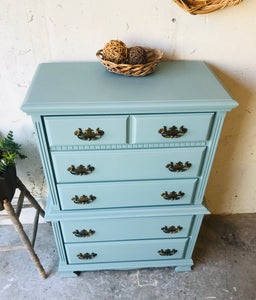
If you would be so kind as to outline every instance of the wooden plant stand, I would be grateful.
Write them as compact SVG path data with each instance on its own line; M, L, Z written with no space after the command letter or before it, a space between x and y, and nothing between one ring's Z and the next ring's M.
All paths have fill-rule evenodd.
M1 216L0 215L1 219L6 218L11 219L16 231L17 231L23 244L24 245L12 246L0 246L0 251L9 251L22 249L26 249L28 252L40 275L45 279L47 275L37 255L34 250L34 246L36 237L39 218L39 214L44 218L45 213L38 203L18 177L17 178L17 187L20 191L20 193L16 209L15 211L11 202L6 199L3 200L3 205L8 215ZM34 219L32 236L31 241L28 237L19 219L25 196L30 203L36 210L35 218Z

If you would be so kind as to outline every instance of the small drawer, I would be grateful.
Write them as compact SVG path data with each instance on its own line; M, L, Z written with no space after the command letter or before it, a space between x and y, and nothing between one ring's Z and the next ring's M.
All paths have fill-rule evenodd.
M64 239L64 242L87 242L102 241L125 240L146 239L167 238L188 237L191 226L193 216L161 216L159 217L152 217L128 218L96 220L80 220L62 221L60 222Z
M48 140L50 146L73 145L81 146L86 145L111 144L126 144L126 134L127 120L128 116L122 115L124 116L94 116L60 117L44 117Z
M186 179L182 180L165 180L143 181L121 182L85 183L63 184L58 184L57 186L62 210L83 210L102 208L127 207L150 206L179 205L192 203L197 179Z
M135 115L131 117L132 127L132 143L164 143L196 141L203 141L208 139L214 114L212 113L204 113L200 114L194 113L196 114L173 114L151 115Z
M57 183L86 182L98 181L131 180L156 179L191 178L199 176L203 155L206 147L195 147L191 148L159 149L137 150L96 151L80 152L75 151L69 152L51 152Z
M68 262L70 264L80 264L78 263L86 264L106 262L111 262L151 260L166 260L183 258L188 238L184 238L182 239L158 240L128 241L108 242L83 243L67 244L65 246Z

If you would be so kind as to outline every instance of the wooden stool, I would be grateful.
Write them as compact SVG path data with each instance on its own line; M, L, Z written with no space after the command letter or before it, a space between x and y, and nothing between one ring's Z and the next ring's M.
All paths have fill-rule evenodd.
M20 191L20 194L18 200L16 211L14 209L10 201L6 200L7 199L3 200L3 204L5 211L6 209L7 215L5 216L0 216L0 218L7 218L11 219L16 231L17 231L23 244L24 245L12 246L1 246L0 251L9 251L13 250L26 249L28 252L40 275L45 279L47 276L43 267L41 264L39 259L34 250L34 245L36 237L39 217L39 213L44 218L45 213L38 203L30 193L23 183L22 183L17 176L17 187ZM20 215L23 205L24 198L25 196L36 210L36 212L34 220L33 227L32 239L30 240L25 232L21 223L19 219Z

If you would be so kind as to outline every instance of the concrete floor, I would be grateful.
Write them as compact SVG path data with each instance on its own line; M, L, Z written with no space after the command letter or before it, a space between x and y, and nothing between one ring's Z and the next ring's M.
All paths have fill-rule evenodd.
M128 299L151 300L155 299L186 300L216 299L221 300L231 299L248 300L256 299L256 213L230 216L206 216L203 223L193 256L195 264L192 272L174 273L173 268L148 269L125 271L109 271L83 272L78 278L59 278L57 271L58 258L51 227L46 224L40 224L36 245L36 251L49 276L47 280L42 280L39 276L27 253L23 250L12 252L0 252L0 300L45 299L77 300L81 299L96 300ZM18 239L11 226L0 226L0 243L17 243ZM31 226L26 224L25 229L29 230Z

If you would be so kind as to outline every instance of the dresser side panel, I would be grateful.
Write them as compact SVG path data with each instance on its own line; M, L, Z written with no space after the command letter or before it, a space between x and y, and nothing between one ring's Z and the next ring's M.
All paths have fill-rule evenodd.
M202 170L201 177L199 180L198 188L195 197L195 204L201 203L203 200L204 195L208 180L212 166L216 151L223 124L225 117L226 113L222 112L221 112L216 113L216 114L210 139L208 147L206 152L204 164Z
M59 207L58 196L58 194L57 189L55 184L55 180L52 168L51 161L48 150L46 137L45 134L44 128L41 117L39 116L32 116L32 118L36 135L40 155L45 175L50 194L51 194L52 202L53 206Z
M196 215L194 218L194 220L190 235L191 236L188 243L185 255L186 260L187 259L191 258L194 248L199 232L204 215Z
M63 240L61 230L59 223L59 222L54 221L53 223L52 221L52 226L56 242L58 252L60 261L60 264L66 264L67 262L66 254L65 249L63 242Z

